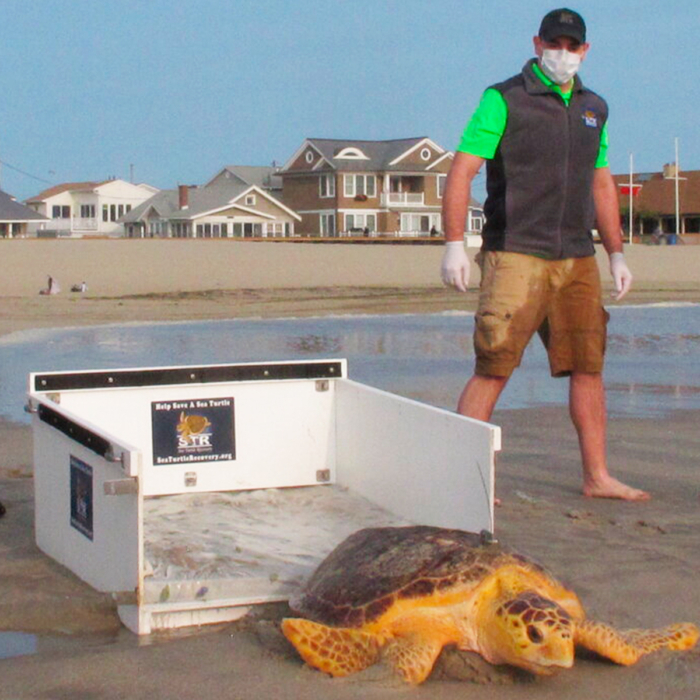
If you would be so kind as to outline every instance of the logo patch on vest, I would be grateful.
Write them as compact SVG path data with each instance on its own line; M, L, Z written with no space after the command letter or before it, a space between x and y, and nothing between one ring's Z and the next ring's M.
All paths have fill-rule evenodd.
M585 126L593 128L598 128L598 119L596 113L591 110L587 110L583 113L582 118Z

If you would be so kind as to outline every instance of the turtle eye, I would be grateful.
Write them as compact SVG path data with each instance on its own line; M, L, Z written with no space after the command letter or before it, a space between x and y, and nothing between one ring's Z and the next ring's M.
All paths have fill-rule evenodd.
M527 625L527 633L529 638L533 643L538 644L542 642L544 638L542 633L539 628L533 625Z

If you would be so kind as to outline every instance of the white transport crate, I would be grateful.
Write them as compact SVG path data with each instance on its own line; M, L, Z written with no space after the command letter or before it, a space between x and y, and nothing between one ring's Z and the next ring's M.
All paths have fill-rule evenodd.
M361 527L416 523L475 531L494 530L494 453L500 449L500 428L348 380L345 360L325 360L41 373L30 374L28 407L33 416L36 539L39 547L96 589L114 593L122 622L135 633L237 619L257 603L287 600L324 557L345 537Z

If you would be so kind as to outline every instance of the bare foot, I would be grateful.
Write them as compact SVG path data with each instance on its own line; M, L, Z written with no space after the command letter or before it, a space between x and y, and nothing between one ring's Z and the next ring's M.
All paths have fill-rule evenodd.
M584 484L583 491L584 496L592 498L610 498L631 501L647 501L652 497L648 492L628 486L610 476L606 480L598 483Z

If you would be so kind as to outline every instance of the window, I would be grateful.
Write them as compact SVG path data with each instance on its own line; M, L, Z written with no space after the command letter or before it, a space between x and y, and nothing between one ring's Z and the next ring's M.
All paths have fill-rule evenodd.
M64 205L54 205L52 208L52 218L57 219L69 219L71 215L70 212L70 206Z
M420 156L422 160L427 161L432 157L432 153L430 149L428 148L423 148L420 153Z
M117 219L117 207L115 204L111 204L113 205L110 205L110 221L115 222Z
M323 236L334 237L336 233L335 220L335 214L320 214L320 234Z
M312 150L308 150L305 155L305 159L308 164L312 163L314 159L314 155Z
M335 176L331 174L320 175L319 188L320 197L335 197Z
M283 237L284 228L284 224L280 222L281 223L267 223L265 233L266 237Z
M373 175L344 175L344 193L346 197L354 197L360 195L365 195L368 197L376 197L376 177Z
M446 175L438 175L437 179L437 183L438 197L441 198L444 196L444 192L446 180Z
M439 231L441 226L440 219L440 214L434 214L427 215L419 214L412 214L406 213L401 215L401 230L405 232L422 233L427 234L433 226Z
M376 214L346 214L345 218L346 228L347 231L355 231L364 230L366 227L371 233L376 231Z
M104 204L102 208L102 218L103 222L108 222L109 218L109 214L108 205Z
M336 155L333 158L340 159L363 160L370 160L359 148L353 147L346 147Z
M256 196L251 194L252 195L247 195L245 198L245 204L249 206L255 206L256 202Z
M468 230L478 232L482 230L484 222L483 210L477 209L469 209L468 223L467 221Z
M228 237L228 224L226 223L221 223L220 226L221 237Z
M95 205L86 205L84 204L80 206L80 214L81 218L95 218Z

